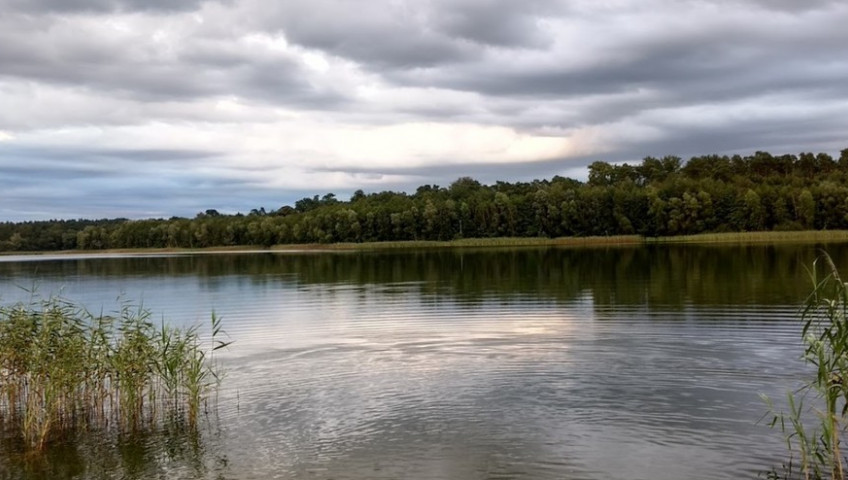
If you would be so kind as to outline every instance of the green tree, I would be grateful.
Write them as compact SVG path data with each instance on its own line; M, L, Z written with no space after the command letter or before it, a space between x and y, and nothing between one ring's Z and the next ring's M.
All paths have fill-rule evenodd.
M803 228L810 229L815 225L815 201L811 192L807 189L803 189L799 195L796 206L796 220Z

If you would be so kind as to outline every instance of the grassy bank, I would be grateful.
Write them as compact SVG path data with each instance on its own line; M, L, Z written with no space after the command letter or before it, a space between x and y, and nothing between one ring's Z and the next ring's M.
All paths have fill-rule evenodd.
M637 235L550 238L544 237L521 237L473 238L444 241L403 241L317 244L286 244L269 247L257 246L234 246L191 249L183 248L149 248L127 249L85 250L70 250L47 252L0 252L0 255L33 255L40 256L63 255L111 255L134 254L143 255L237 253L270 252L350 251L399 249L454 248L550 247L630 246L649 244L659 245L666 244L751 244L774 243L831 243L848 242L848 230L829 230L828 231L750 232L734 232L662 237L644 237Z

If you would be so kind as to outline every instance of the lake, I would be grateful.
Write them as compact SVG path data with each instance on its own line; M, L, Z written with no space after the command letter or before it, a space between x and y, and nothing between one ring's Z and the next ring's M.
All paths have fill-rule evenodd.
M0 302L26 301L34 288L42 296L59 293L96 311L115 311L122 300L142 303L159 320L181 325L208 323L212 310L222 318L233 345L220 357L228 375L197 436L158 431L106 439L84 433L35 460L18 458L5 438L0 445L0 478L373 479L747 479L785 459L781 434L757 423L766 411L760 392L779 401L810 374L801 361L799 310L811 287L806 269L819 253L815 245L672 246L339 252L0 257ZM827 245L837 265L848 268L848 245Z

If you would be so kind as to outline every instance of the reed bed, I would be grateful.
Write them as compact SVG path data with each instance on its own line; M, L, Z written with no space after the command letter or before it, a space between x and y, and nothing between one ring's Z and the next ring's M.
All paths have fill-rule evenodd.
M58 440L81 429L115 429L132 431L165 422L181 422L190 427L196 426L202 410L220 384L222 373L213 353L229 344L221 340L221 319L212 314L211 334L202 339L197 326L183 329L171 327L163 322L157 327L151 320L150 311L125 303L112 315L95 315L69 301L51 297L0 308L0 422L4 430L20 435L29 448L41 450L52 440Z
M621 235L619 236L564 237L553 238L545 237L506 237L484 238L470 238L445 241L396 241L353 243L313 244L295 245L278 245L271 248L276 251L371 250L431 248L479 248L553 246L589 246L596 245L600 246L615 245L637 245L643 243L643 237L636 235Z
M804 361L814 368L815 375L801 390L787 393L788 412L776 412L773 403L765 396L771 416L771 426L779 428L783 434L789 454L789 459L780 470L774 469L766 474L769 479L842 480L848 479L848 459L842 446L848 441L848 284L841 277L830 257L825 254L814 262L809 272L813 287L802 316L803 320L801 335L804 343Z
M741 232L710 233L693 235L646 238L644 242L649 243L669 244L674 243L691 243L695 244L706 243L735 243L740 244L763 243L819 243L848 242L848 231L842 230L823 230L819 231L775 231Z
M472 238L443 241L404 241L287 245L277 245L270 249L277 251L369 250L431 248L462 248L531 247L549 247L626 246L652 244L658 245L671 244L745 244L772 243L823 243L848 242L848 230L811 230L809 231L776 231L708 233L693 235L658 237L646 237L639 235L626 235L575 237L516 237Z
M312 244L280 244L269 247L263 246L238 246L195 248L137 248L94 250L78 250L51 252L12 252L16 255L29 254L33 255L58 254L78 255L83 254L142 254L187 253L193 254L275 252L345 251L368 250L436 248L468 248L531 247L558 246L562 247L601 246L623 246L649 244L744 244L771 243L825 243L848 242L848 230L809 230L807 231L774 231L709 233L690 235L655 237L646 237L639 235L622 235L579 237L513 237L471 238L442 241L414 240L353 243L349 242ZM8 255L8 252L0 252L0 255Z

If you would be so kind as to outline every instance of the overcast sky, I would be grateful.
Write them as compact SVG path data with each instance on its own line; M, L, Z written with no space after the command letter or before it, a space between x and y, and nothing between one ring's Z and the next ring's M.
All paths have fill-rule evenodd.
M0 220L71 218L191 216L210 207L229 213L263 207L272 210L306 196L331 192L345 200L352 191L412 190L422 184L448 185L462 175L488 182L585 175L585 166L593 160L637 162L646 155L728 153L825 151L834 154L848 146L848 2L842 0L295 0L0 0Z

